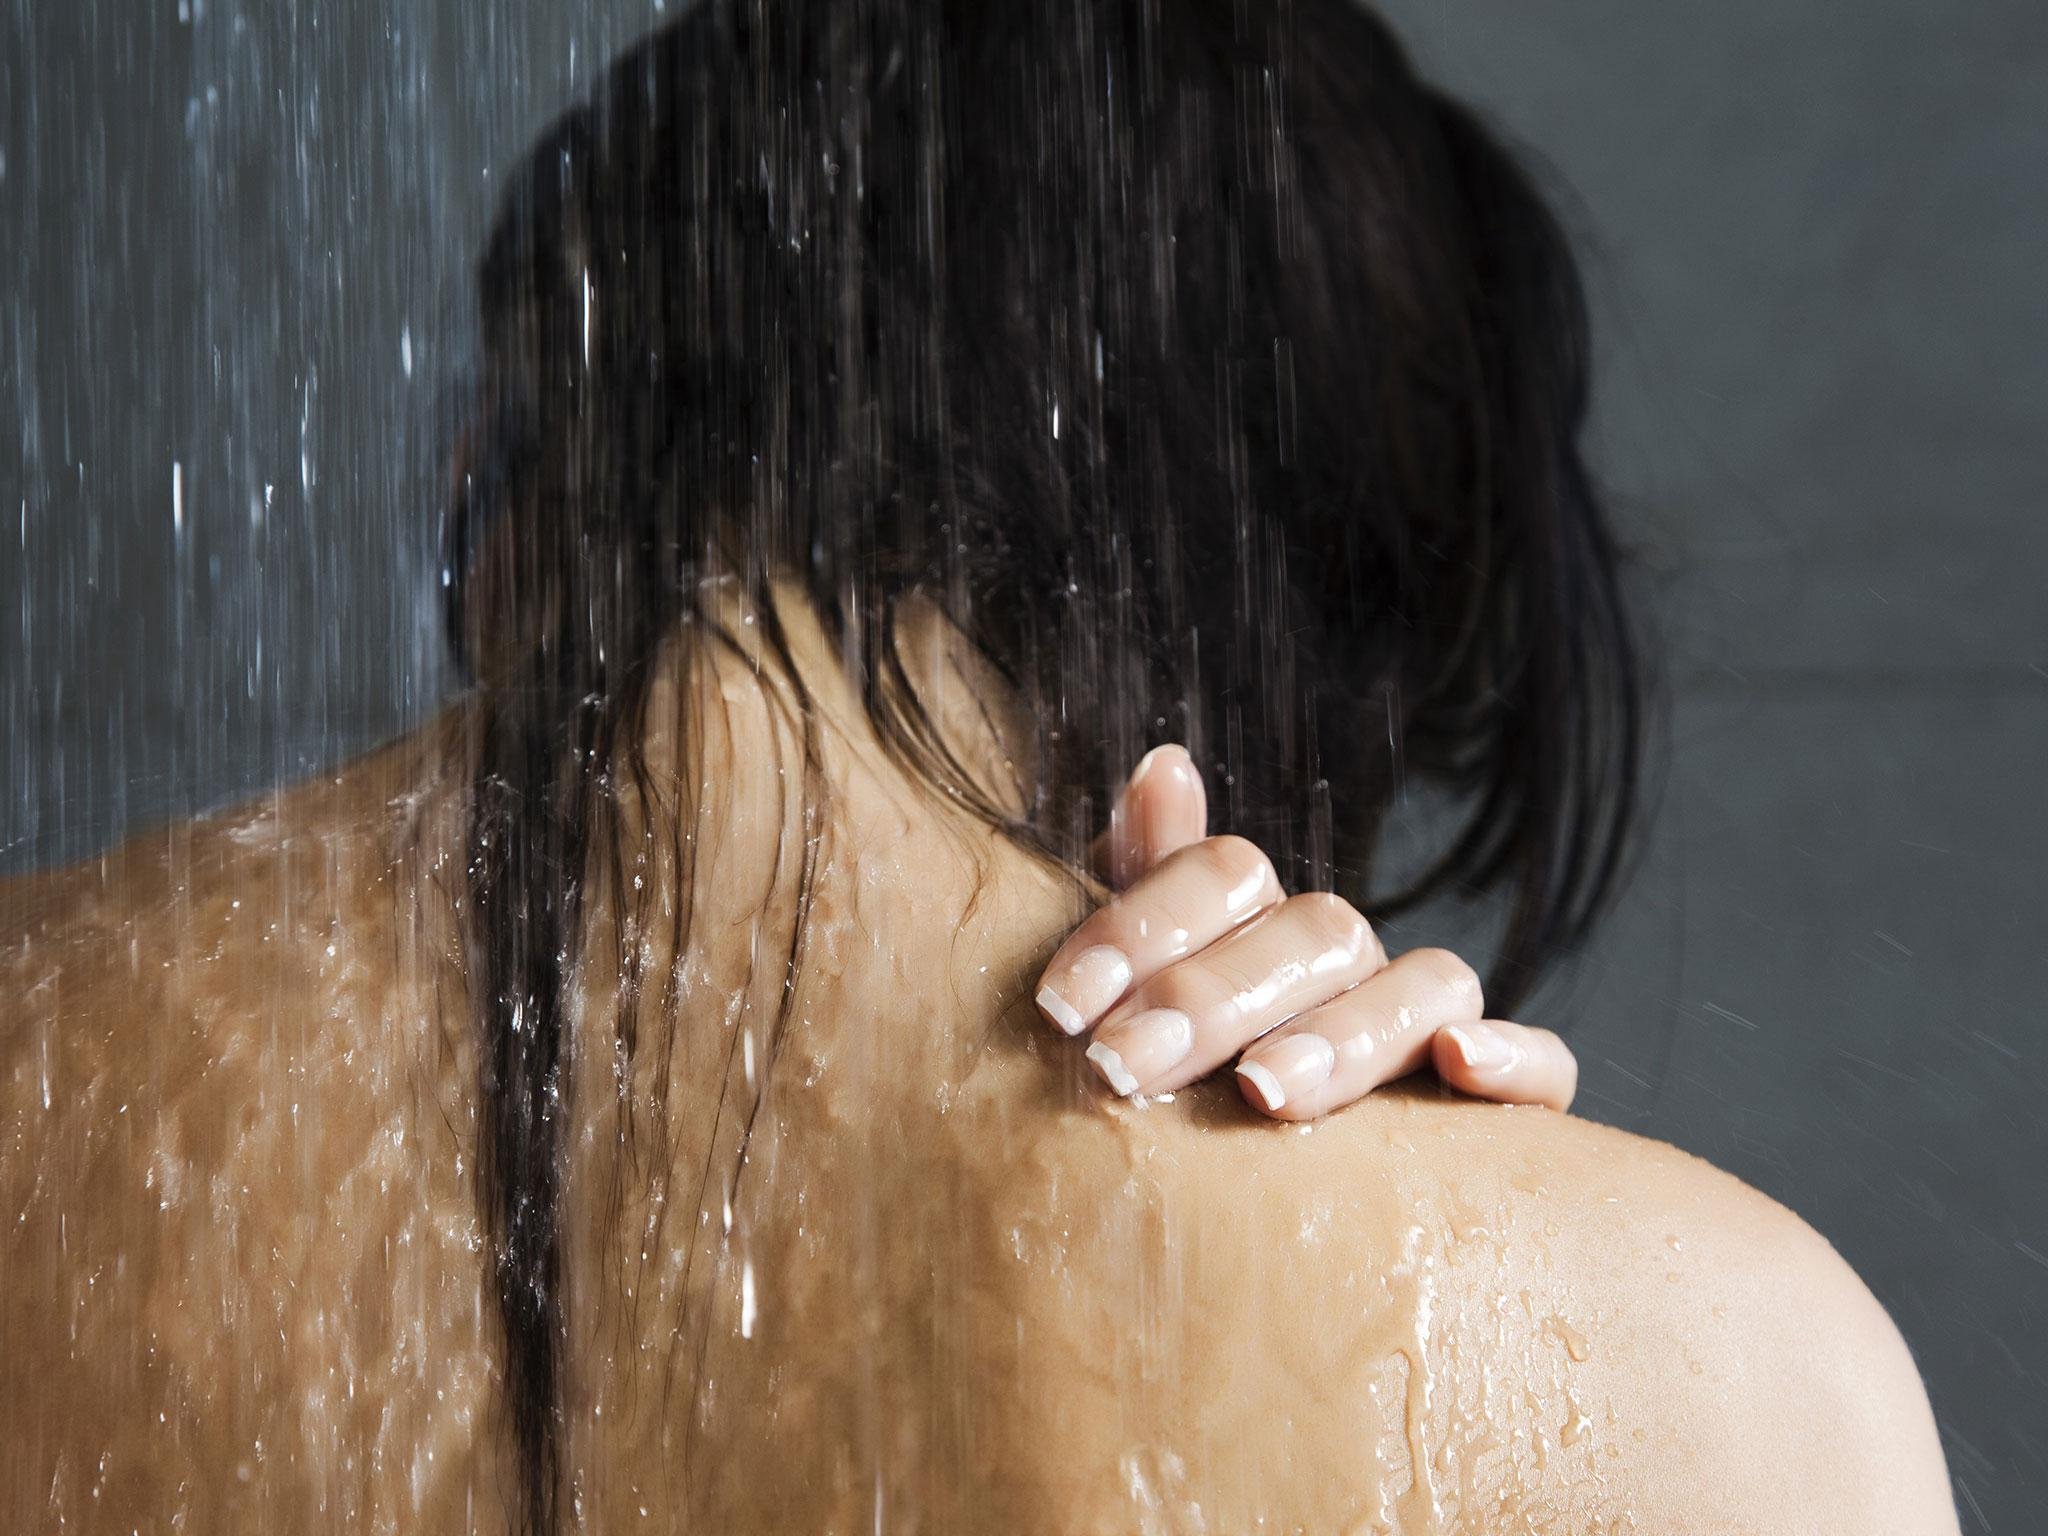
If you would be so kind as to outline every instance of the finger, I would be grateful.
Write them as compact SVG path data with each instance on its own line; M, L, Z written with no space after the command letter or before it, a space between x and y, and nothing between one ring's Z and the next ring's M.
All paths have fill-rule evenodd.
M1173 962L1202 949L1276 905L1284 894L1266 854L1244 838L1225 836L1201 841L1168 855L1158 866L1079 925L1058 949L1041 977L1035 1001L1048 1018L1067 1034L1077 1034L1090 1027L1133 986L1142 983Z
M1086 1055L1113 1089L1120 1094L1168 1092L1201 1077L1230 1059L1244 1044L1278 1024L1355 986L1385 963L1385 955L1367 922L1348 902L1327 892L1294 895L1239 931L1142 983L1105 1018Z
M1286 1120L1307 1120L1351 1102L1381 1085L1427 1063L1432 1039L1447 1026L1470 1026L1481 1018L1484 997L1477 977L1463 961L1443 949L1421 949L1403 954L1361 985L1296 1018L1247 1049L1236 1071L1245 1099L1264 1112Z
M1154 748L1139 761L1116 800L1108 827L1094 842L1095 865L1114 888L1124 889L1176 850L1204 839L1207 829L1206 791L1201 775L1184 747L1170 744Z
M1437 1074L1446 1084L1476 1097L1503 1103L1539 1104L1561 1111L1567 1110L1575 1094L1578 1072L1575 1053L1552 1031L1498 1020L1483 1020L1443 1028L1431 1044Z

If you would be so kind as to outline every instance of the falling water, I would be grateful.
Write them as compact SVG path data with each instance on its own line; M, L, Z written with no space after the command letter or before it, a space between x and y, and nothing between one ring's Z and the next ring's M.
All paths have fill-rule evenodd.
M246 0L0 0L0 872L26 877L0 897L0 1277L45 1297L50 1356L92 1365L29 1387L0 1460L0 1511L23 1528L182 1528L501 1531L514 1515L488 1217L480 1210L463 933L440 904L472 868L442 782L419 765L466 689L444 631L450 496L480 404L475 268L493 215L540 132L683 0L253 5ZM2038 423L2048 336L2034 294L2048 236L2009 146L2040 143L2041 29L2030 13L1841 47L1827 6L1699 22L1389 5L1426 60L1553 153L1585 195L1604 383L1597 432L1639 545L1688 551L1640 580L1674 641L1671 799L1607 941L1539 1017L1577 1026L1588 1116L1708 1155L1808 1216L1868 1278L1921 1358L1970 1531L2030 1529L2048 1462L2039 879L2047 750ZM1396 1114L1295 1131L1225 1122L1221 1097L1094 1112L1090 1081L1048 1036L975 1070L1073 894L999 862L986 910L946 883L958 848L924 825L863 824L864 843L788 806L804 746L764 717L773 804L731 790L733 871L791 880L803 857L873 902L820 916L801 953L737 873L701 898L740 938L732 950L663 951L683 866L666 846L620 866L647 901L618 932L702 1031L577 1063L590 1120L562 1151L571 1215L561 1412L563 1528L775 1529L798 1509L820 1529L1234 1531L1355 1474L1355 1530L1478 1529L1483 1465L1598 1481L1635 1431L1597 1308L1514 1267L1570 1240L1536 1218L1518 1249L1502 1224L1556 1197L1543 1152L1503 1131L1440 1223L1411 1218L1442 1190ZM1289 702L1314 666L1284 619L1290 568L1245 499L1235 524L1233 611L1182 633L1188 676L1241 670L1256 722L1165 713L1094 723L1126 762L1156 739L1192 735L1226 818L1251 819L1249 764L1316 753L1332 724ZM1170 257L1150 246L1127 272L1047 301L1068 367L1033 418L1050 462L1081 463L1131 314L1170 309ZM1287 78L1243 80L1226 181L1282 231L1301 216ZM1369 743L1394 776L1382 857L1420 869L1445 827L1441 788L1409 780L1396 680L1371 693ZM1274 337L1258 390L1218 368L1217 460L1262 412L1292 446L1311 420L1291 338ZM1314 777L1271 837L1291 884L1341 885L1343 805ZM1055 126L1092 159L1106 230L1134 206L1117 81ZM802 223L873 168L761 165L793 243L827 237ZM1392 943L1496 944L1498 913L1434 907L1384 925ZM601 251L582 273L575 365L589 371L609 321ZM952 946L928 975L878 938L874 910ZM1643 1262L1691 1296L1705 1243L1673 1231ZM1316 1389L1272 1409L1245 1360L1253 1347ZM1290 1450L1269 1473L1214 1472L1281 1420ZM43 1452L111 1402L134 1410L102 1447ZM1092 1473L1030 1454L1050 1424L1103 1452ZM1584 1505L1582 1530L1632 1529L1621 1496ZM1549 1415L1530 1428L1501 1382L1519 1370ZM838 1006L897 1053L816 1029ZM1488 1264L1519 1278L1478 1301L1457 1280ZM718 1109L696 1122L674 1083L715 1085ZM1242 1326L1203 1328L1218 1296L1245 1304ZM1084 800L1061 851L1086 847Z

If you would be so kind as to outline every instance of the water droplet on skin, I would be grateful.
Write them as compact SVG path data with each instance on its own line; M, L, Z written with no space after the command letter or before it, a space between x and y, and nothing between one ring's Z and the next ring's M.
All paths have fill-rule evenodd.
M1573 1327L1563 1317L1554 1317L1549 1320L1549 1330L1563 1345L1569 1358L1575 1362L1585 1362L1589 1357L1590 1352L1588 1340L1585 1335Z

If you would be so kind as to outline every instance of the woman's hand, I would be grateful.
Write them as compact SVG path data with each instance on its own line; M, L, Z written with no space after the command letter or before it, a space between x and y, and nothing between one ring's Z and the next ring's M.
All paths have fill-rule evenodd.
M1242 837L1206 837L1206 795L1199 772L1183 748L1166 745L1146 754L1126 784L1095 852L1117 895L1085 920L1058 949L1041 978L1036 1003L1069 1036L1094 1032L1086 1056L1118 1095L1155 1094L1178 1089L1236 1057L1239 1089L1253 1107L1282 1120L1314 1119L1430 1062L1446 1084L1492 1101L1567 1107L1576 1087L1577 1061L1550 1031L1482 1018L1481 986L1470 967L1447 951L1422 948L1390 960L1370 926L1350 904L1329 893L1285 894L1266 855Z

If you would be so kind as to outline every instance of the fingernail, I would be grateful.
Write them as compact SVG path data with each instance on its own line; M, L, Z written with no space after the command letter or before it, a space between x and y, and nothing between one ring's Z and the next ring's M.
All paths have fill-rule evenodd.
M1114 1091L1125 1097L1137 1091L1143 1083L1154 1081L1182 1061L1193 1049L1193 1027L1189 1015L1177 1009L1157 1008L1140 1012L1100 1036L1085 1053Z
M1270 1113L1322 1085L1333 1074L1337 1053L1329 1040L1315 1033L1299 1032L1259 1045L1256 1056L1247 1055L1238 1065L1237 1072L1251 1090L1261 1108Z
M1142 781L1163 762L1172 762L1174 776L1184 782L1192 781L1199 782L1199 774L1195 769L1185 747L1178 743L1167 743L1149 750L1139 761L1131 775L1130 782L1134 785Z
M1037 1005L1066 1035L1077 1034L1115 1003L1132 982L1132 967L1122 950L1110 945L1096 945L1081 952L1058 974L1045 980L1036 996Z
M1485 1075L1497 1075L1510 1069L1518 1062L1520 1050L1498 1031L1483 1022L1446 1026L1444 1032L1450 1039L1463 1065L1473 1072Z

